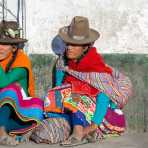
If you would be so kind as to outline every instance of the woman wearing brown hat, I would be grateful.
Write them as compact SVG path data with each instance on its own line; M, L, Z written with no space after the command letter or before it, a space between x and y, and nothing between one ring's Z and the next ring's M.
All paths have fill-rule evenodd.
M67 146L73 146L95 141L96 131L98 131L97 136L104 135L108 133L114 133L118 134L122 133L125 129L125 121L124 116L120 108L122 108L126 101L123 98L122 103L117 98L117 100L110 95L100 87L105 83L104 79L112 79L113 73L113 69L106 65L101 55L97 52L95 47L93 47L93 43L99 38L100 34L95 30L90 28L89 23L87 17L77 16L72 19L71 24L60 29L59 31L59 35L64 42L66 43L67 47L65 52L65 56L67 65L67 67L62 69L66 71L61 85L67 83L72 84L72 96L74 101L81 102L81 98L85 96L93 102L94 102L93 107L90 108L95 111L91 119L91 124L86 118L86 112L91 109L87 106L88 104L84 105L80 107L80 102L77 108L77 112L69 114L72 120L73 130L73 134L64 142L60 145ZM111 89L113 93L119 92ZM59 81L57 76L56 81ZM56 84L60 84L59 82Z
M27 40L19 37L20 31L16 22L12 21L2 21L0 24L0 144L14 145L18 144L18 139L22 140L21 137L8 136L7 134L16 135L21 135L29 131L33 128L36 127L42 118L42 109L43 103L41 99L35 98L27 98L30 97L34 97L34 83L31 65L30 61L28 57L24 52L18 45L26 42Z

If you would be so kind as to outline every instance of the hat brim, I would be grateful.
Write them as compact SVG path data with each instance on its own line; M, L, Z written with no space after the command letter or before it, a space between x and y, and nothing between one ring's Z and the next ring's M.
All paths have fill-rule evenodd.
M27 39L17 38L19 39L15 39L9 38L11 39L0 39L0 44L13 44L24 43L28 41Z
M86 38L78 40L73 38L70 36L69 37L68 30L68 26L64 27L59 30L59 36L67 43L75 44L79 45L83 45L87 44L92 43L97 40L100 36L100 33L93 29L90 29L89 32L89 36Z

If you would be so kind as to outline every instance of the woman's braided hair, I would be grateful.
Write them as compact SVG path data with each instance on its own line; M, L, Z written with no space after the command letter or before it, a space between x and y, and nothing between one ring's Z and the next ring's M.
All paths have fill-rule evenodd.
M13 53L12 59L9 61L6 67L6 72L8 72L11 68L12 65L16 58L18 51L18 46L16 45L12 45L13 48L17 48L16 49Z

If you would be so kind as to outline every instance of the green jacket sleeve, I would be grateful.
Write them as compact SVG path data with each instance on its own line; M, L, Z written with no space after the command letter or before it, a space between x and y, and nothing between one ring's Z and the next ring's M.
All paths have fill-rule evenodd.
M20 67L12 69L12 70L6 73L4 72L1 66L0 67L0 88L3 88L7 86L12 83L17 82L18 82L22 79L26 78L27 76L27 70L24 68L20 68Z

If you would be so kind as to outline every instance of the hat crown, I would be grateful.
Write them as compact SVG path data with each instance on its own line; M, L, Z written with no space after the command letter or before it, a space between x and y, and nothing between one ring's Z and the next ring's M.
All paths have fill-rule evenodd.
M87 38L89 35L89 23L87 18L85 17L77 16L73 18L71 23L69 27L68 28L68 32L69 36L70 36L75 39L79 39L77 40Z
M13 21L2 21L0 24L0 38L6 39L7 38L14 38L19 37L20 31L19 31L17 22Z
M99 32L89 27L89 22L87 17L79 16L75 16L72 20L69 26L65 26L59 29L59 36L65 41L63 42L79 45L84 45L92 43L99 38L100 35Z
M2 21L0 24L0 29L3 28L8 28L6 29L10 28L16 30L17 30L18 26L17 22L15 21Z

